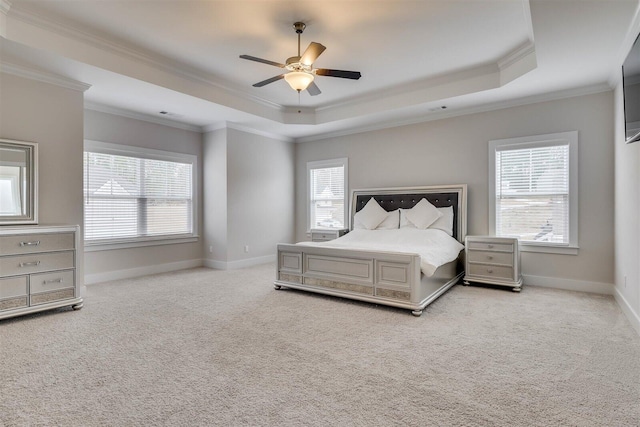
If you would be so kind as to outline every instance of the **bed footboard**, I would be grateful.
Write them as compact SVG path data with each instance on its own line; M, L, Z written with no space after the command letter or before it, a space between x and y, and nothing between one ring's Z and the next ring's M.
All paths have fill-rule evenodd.
M457 282L462 276L463 272L458 272L456 260L439 268L433 276L428 278L421 275L420 266L420 256L416 254L408 254L341 249L289 244L280 244L277 249L278 255L275 288L285 287L409 309L418 317L425 307Z

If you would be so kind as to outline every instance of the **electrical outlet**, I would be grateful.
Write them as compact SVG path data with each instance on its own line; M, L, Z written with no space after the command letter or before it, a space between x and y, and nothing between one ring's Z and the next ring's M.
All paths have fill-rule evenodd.
M213 246L209 246L209 253L213 253Z
M249 253L249 246L247 245L244 246L244 251L245 253Z

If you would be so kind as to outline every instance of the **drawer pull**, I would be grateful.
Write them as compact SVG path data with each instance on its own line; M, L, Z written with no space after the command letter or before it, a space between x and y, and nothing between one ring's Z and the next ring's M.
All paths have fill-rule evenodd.
M19 263L19 266L22 267L37 266L42 262L38 261L35 261L31 262L23 262Z
M492 244L488 244L488 246L487 244L488 248L492 248L495 246Z
M489 255L486 257L490 260L494 259L492 258L494 257Z
M21 242L20 241L20 246L24 247L25 246L36 246L40 245L40 241L38 240L39 241Z
M60 278L56 279L45 280L44 279L43 284L47 285L45 284L59 283L63 283L63 278Z
M493 273L493 269L489 268L487 270L488 273Z

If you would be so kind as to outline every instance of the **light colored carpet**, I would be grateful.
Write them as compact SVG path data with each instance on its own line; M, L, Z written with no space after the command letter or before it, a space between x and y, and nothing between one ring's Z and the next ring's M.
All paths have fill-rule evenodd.
M406 311L290 290L275 291L271 285L276 267L268 265L233 271L216 271L203 268L89 286L84 310L76 312L66 309L0 321L0 425L7 426L133 426L137 425L306 426L636 426L640 425L640 340L611 297L526 286L521 294L490 288L455 286L416 319Z

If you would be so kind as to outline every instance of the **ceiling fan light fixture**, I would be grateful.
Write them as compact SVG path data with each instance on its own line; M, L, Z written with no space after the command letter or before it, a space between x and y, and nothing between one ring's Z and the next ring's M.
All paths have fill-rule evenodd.
M300 71L293 71L284 75L284 78L290 86L293 89L299 92L307 89L307 88L314 80L313 74L308 73Z

